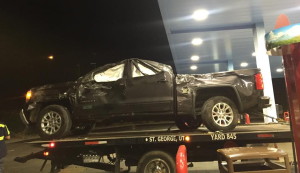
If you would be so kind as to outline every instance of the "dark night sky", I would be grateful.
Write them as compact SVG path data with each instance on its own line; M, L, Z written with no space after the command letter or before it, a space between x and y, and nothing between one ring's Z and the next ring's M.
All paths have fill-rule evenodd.
M77 79L79 73L83 74L92 69L91 63L93 62L100 66L107 63L116 62L123 59L135 57L139 58L150 59L168 64L173 65L173 62L171 54L157 1L158 0L114 0L76 1L72 0L66 1L60 0L42 1L38 0L34 1L28 1L24 0L17 3L9 1L0 4L0 49L1 79L1 100L10 99L14 99L24 95L27 90L31 87L44 84L60 82ZM51 61L46 58L50 55L54 55L55 60Z
M90 63L95 63L98 67L107 63L116 62L128 58L140 58L149 59L172 65L174 68L174 65L158 5L157 0L78 0L30 0L23 0L15 1L9 0L0 2L0 77L1 81L0 86L0 107L5 109L9 107L13 108L18 107L24 103L24 96L27 90L32 87L51 83L55 83L73 80L77 79L80 74L84 74L96 66ZM46 58L50 55L54 55L55 60L51 61ZM285 91L284 88L276 88L280 92ZM285 100L285 96L280 96L280 100ZM277 81L282 85L283 81Z

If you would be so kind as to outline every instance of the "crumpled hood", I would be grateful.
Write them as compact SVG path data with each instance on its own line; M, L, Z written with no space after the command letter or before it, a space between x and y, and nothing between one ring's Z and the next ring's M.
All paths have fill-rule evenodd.
M66 97L67 96L67 92L73 85L74 87L75 82L65 82L63 83L53 84L49 84L37 87L35 87L31 89L32 93L32 96L31 101L34 102L46 101L53 100L61 99Z
M76 83L72 81L70 81L68 82L53 84L49 84L36 87L35 87L31 89L32 91L43 90L49 90L53 89L56 90L60 90L68 88L71 86L72 86Z

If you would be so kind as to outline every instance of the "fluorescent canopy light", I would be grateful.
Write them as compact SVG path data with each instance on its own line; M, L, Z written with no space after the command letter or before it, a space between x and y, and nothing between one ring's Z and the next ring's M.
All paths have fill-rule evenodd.
M209 13L207 10L203 9L201 9L194 11L194 12L192 16L195 20L199 21L204 20L208 17Z
M195 38L192 40L192 44L196 46L201 45L203 42L204 41L200 38Z
M196 70L197 68L197 66L195 65L193 65L189 68L192 70Z
M194 56L191 56L191 60L193 61L197 61L201 58L200 57L196 55L192 55Z
M276 72L280 73L283 72L283 69L281 68L277 68L276 71Z
M247 67L248 65L248 63L247 62L243 62L239 65L242 67Z

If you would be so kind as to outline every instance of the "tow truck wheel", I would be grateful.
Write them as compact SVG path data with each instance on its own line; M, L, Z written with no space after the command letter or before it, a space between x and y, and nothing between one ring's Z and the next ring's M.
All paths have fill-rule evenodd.
M203 104L201 116L204 124L210 131L227 131L231 130L235 128L238 122L238 111L235 104L229 98L222 96L215 96L217 97L212 97L209 99Z
M39 116L36 124L37 126L37 130L41 138L49 139L60 138L66 136L70 131L72 124L69 111L65 107L58 105L50 105L46 107L39 113Z
M201 119L196 120L191 117L178 117L175 122L176 122L177 127L182 131L188 131L195 130L202 124Z
M176 172L175 163L175 162L171 155L165 152L161 151L151 151L142 156L142 157L139 162L137 168L137 173L172 173Z

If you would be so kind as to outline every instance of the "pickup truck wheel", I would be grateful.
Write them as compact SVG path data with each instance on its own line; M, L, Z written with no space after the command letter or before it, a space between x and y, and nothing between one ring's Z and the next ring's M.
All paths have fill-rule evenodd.
M50 105L46 107L39 113L39 116L37 120L37 129L40 136L41 137L47 139L60 138L66 136L70 131L72 123L69 111L65 107L58 105Z
M190 118L184 117L178 117L175 122L176 122L177 127L182 131L186 131L195 130L203 123L199 120L201 119L196 120L191 117Z
M217 97L212 97L205 102L202 108L202 112L201 115L204 125L211 131L226 131L233 130L236 126L238 122L238 111L235 105L229 98L221 96L215 96Z
M137 173L176 173L175 162L172 156L171 157L168 153L161 151L152 151L147 153L140 159L140 160L137 167Z

